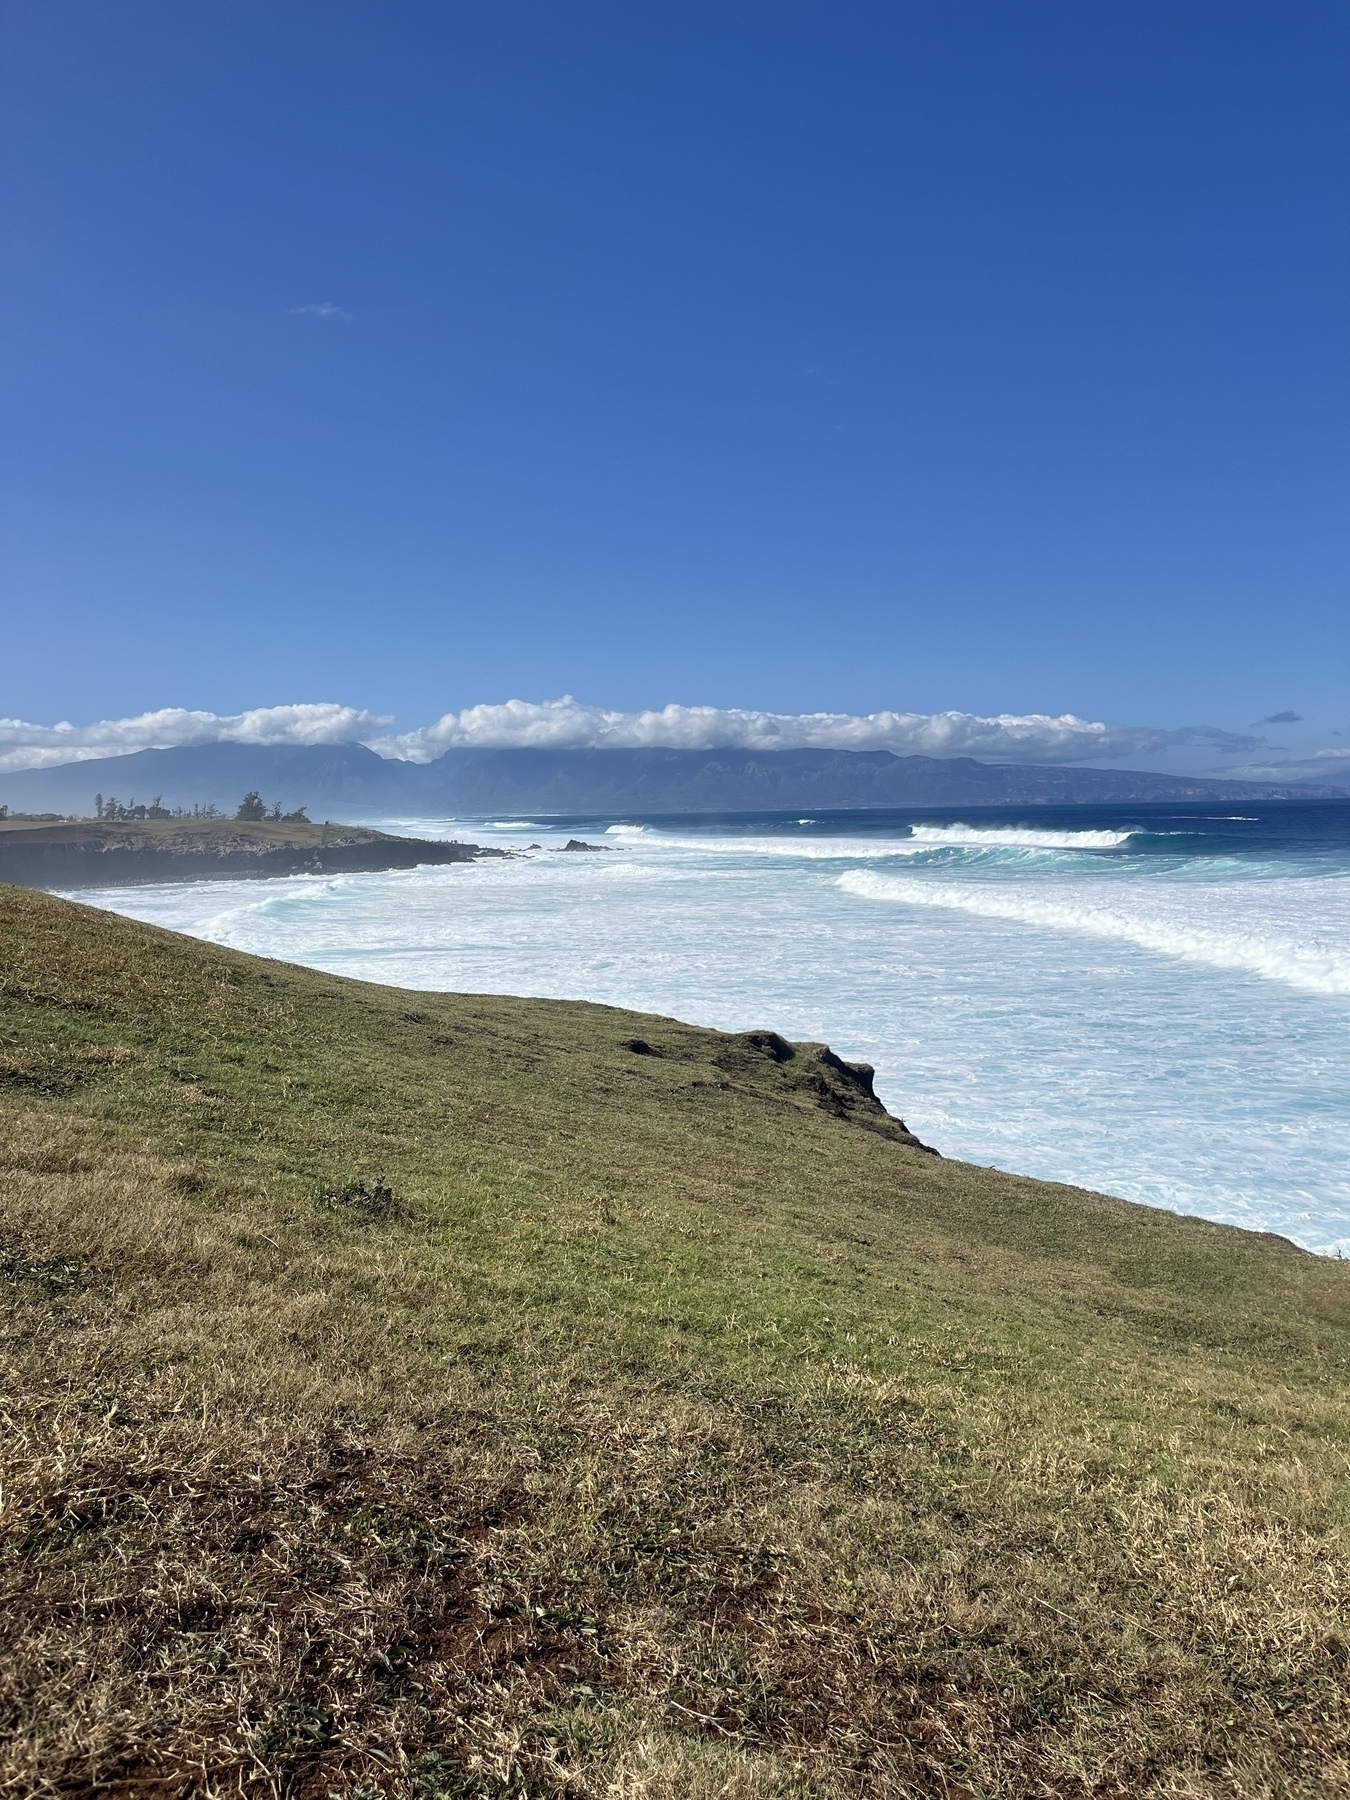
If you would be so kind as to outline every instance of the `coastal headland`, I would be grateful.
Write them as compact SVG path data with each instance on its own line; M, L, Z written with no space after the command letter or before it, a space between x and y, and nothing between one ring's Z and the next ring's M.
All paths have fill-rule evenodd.
M614 1797L636 1800L858 1800L862 1798L1350 1795L1350 1269L1287 1242L932 1156L872 1096L869 1070L766 1029L727 1034L596 1005L388 989L250 957L29 890L0 887L0 1786L17 1793Z
M304 873L349 873L467 862L508 853L464 843L405 838L363 827L292 820L193 819L189 818L122 821L74 820L52 823L0 820L0 882L21 886L69 889L183 881L287 876Z

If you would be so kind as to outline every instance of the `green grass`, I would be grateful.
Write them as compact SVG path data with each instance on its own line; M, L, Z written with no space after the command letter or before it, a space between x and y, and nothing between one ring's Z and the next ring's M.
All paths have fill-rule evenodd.
M238 955L32 893L0 888L0 1292L4 1292L0 1792L34 1794L747 1796L1322 1795L1350 1793L1349 1269L1262 1237L926 1156L839 1100L809 1049L780 1064L750 1041L588 1005L383 990Z

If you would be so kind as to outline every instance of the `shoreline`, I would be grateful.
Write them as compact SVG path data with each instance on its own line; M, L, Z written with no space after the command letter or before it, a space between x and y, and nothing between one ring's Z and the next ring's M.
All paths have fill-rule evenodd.
M1301 856L1326 842L1338 867L1346 826L1339 807L1331 820L1123 818L1145 832L1124 856L996 855L974 843L931 877L952 899L1023 895L1015 916L911 905L910 863L900 866L891 905L861 905L848 881L823 879L816 857L833 850L869 855L867 844L818 842L826 824L791 820L808 860L723 858L735 836L656 852L657 838L624 838L627 855L565 854L566 830L515 817L482 837L471 821L359 821L415 840L450 836L524 851L538 830L545 852L452 881L432 866L361 870L365 877L227 865L198 881L191 865L141 865L138 885L55 889L77 899L252 952L400 987L597 1000L734 1030L771 1018L791 1036L826 1040L883 1070L880 1087L946 1155L1119 1194L1137 1202L1279 1234L1320 1255L1350 1254L1342 1178L1346 1132L1345 1005L1289 984L1280 972L1215 967L1210 959L1160 955L1154 930L1107 938L1091 929L1102 906L1136 925L1208 923L1240 944L1303 945L1303 913L1323 896L1313 924L1340 942L1350 903L1342 887L1299 884L1285 909L1280 882L1224 889L1218 914L1208 884L1168 874L1181 843L1183 870L1204 875L1206 855L1252 849L1232 878L1292 845ZM1239 1081L1240 1109L1206 1068L1215 1030L1244 1031L1255 1007L1268 1028ZM1188 1104L1157 1078L1156 1046L1143 1024L1150 1010L1177 1003L1183 1023L1174 1051L1187 1083ZM748 876L769 907L761 936L741 942ZM831 953L803 967L780 951L818 928ZM256 834L275 840L285 827L269 820ZM1092 814L1084 823L1101 828L1123 817ZM681 871L691 861L704 873L692 886ZM105 881L134 873L126 864L103 871ZM944 1011L937 995L946 986L959 1004ZM731 880L704 880L716 870L742 871ZM1197 1135L1195 1106L1211 1122Z
M509 850L472 844L400 837L371 828L329 823L185 819L129 822L67 821L56 824L11 823L0 829L0 882L19 887L61 891L221 880L281 878L298 874L338 874L385 871L509 857Z

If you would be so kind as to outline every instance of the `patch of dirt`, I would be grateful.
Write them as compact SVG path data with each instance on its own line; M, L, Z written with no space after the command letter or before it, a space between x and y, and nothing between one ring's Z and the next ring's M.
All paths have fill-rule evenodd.
M354 1180L341 1184L324 1184L316 1191L315 1202L320 1208L355 1221L374 1223L406 1217L408 1209L403 1199L379 1176L368 1184L365 1180Z

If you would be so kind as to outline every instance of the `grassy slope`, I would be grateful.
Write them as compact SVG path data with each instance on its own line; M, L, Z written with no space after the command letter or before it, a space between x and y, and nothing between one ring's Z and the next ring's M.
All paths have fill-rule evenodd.
M774 1795L1350 1794L1346 1533L1350 1271L1263 1238L929 1157L818 1109L776 1064L712 1032L584 1005L402 993L258 961L20 890L0 889L0 1259L6 1294L0 1788L15 1793ZM638 1057L622 1044L637 1034L665 1053Z

